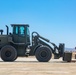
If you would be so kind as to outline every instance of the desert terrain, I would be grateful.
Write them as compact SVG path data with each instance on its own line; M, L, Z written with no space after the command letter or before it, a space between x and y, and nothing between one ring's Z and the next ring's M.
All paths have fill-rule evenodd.
M29 58L24 57L22 58L17 58L17 60L13 62L3 62L0 58L0 75L76 75L76 62L72 62L68 63L67 62L63 62L61 58L59 59L53 59L53 58L48 62L38 62L35 57L27 57Z

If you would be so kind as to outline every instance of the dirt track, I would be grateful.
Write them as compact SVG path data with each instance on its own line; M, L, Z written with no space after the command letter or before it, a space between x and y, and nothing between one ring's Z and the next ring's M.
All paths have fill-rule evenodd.
M45 63L38 62L35 58L27 57L29 58L19 58L14 62L3 62L0 58L0 75L76 75L76 62L67 63L62 61L61 59L56 59L58 60L54 59L50 60L49 62Z

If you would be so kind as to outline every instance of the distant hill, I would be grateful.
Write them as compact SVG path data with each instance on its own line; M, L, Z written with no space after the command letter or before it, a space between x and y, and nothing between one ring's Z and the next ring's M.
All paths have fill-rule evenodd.
M75 48L65 48L65 50L75 50Z
M76 52L76 49L74 48L65 48L64 52L65 51L69 51Z

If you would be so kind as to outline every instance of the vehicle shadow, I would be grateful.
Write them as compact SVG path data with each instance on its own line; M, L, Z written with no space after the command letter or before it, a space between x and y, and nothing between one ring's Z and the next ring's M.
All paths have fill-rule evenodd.
M47 63L45 64L54 63L76 63L76 60L73 60L70 62L63 61L62 59L53 59L48 62L39 62L38 60L32 59L31 58L27 60L23 58L24 59L18 59L12 62L11 60L10 63ZM2 63L7 62L9 61L3 61L1 58L0 61L1 63L4 62Z
M52 63L50 64L54 63L52 64L57 63L76 63L76 61L67 62L65 61L57 61L51 62L53 61L48 62L44 62L32 61L15 61L11 62L5 61L0 61L0 63L33 63L31 64L35 63L33 64L40 63L44 63L48 64Z

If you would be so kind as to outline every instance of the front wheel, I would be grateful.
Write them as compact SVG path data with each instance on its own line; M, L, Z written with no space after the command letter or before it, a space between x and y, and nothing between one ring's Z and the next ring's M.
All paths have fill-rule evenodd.
M45 46L42 46L40 47L36 50L35 55L38 61L41 62L47 62L51 59L52 55L52 52L49 47Z

